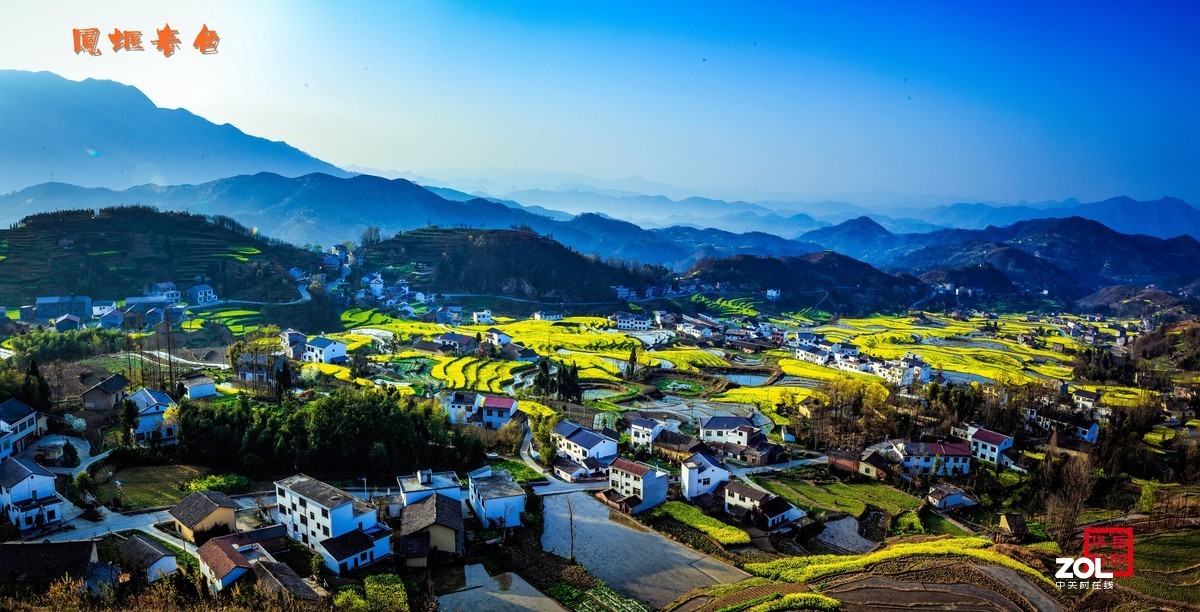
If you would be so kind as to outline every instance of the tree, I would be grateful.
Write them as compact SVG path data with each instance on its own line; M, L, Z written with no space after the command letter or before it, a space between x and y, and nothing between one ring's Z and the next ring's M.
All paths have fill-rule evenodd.
M75 467L79 465L80 461L78 449L71 442L65 442L63 449L63 465L67 467Z
M281 403L284 398L293 385L291 372L289 363L285 356L280 358L284 360L280 367L276 372L275 377L276 397L277 403Z
M635 378L638 368L638 348L635 344L631 349L625 371L625 378L631 380Z
M50 386L40 372L36 359L31 359L25 375L19 399L29 406L44 411L50 407L51 399Z
M1091 456L1073 456L1063 462L1058 477L1058 482L1048 500L1046 506L1050 535L1063 551L1067 550L1075 534L1077 520L1085 502L1091 494L1096 482Z
M375 226L371 226L362 232L360 239L360 245L363 247L367 247L379 244L381 241L381 231L379 227Z
M310 558L309 566L310 572L314 578L319 577L325 566L324 561L321 555L313 554Z
M120 405L120 425L122 429L121 436L122 444L126 446L132 445L133 430L137 426L138 416L138 406L132 401L126 398Z

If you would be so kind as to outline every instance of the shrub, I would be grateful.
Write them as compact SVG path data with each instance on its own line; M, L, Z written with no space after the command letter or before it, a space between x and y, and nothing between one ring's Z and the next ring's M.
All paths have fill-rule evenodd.
M232 494L244 492L249 488L249 481L245 476L237 475L207 475L192 480L186 485L186 489L191 492L202 491L207 490L218 491L228 494Z
M894 535L904 536L922 534L924 533L924 529L918 514L914 512L904 512L893 519L891 530Z
M364 590L366 603L372 611L387 612L407 612L409 608L405 584L401 578L393 574L369 575L364 581Z
M794 610L836 611L842 609L839 601L830 597L816 593L792 593L771 601L749 608L749 612L770 612Z
M362 594L362 589L358 587L346 587L338 592L334 600L334 605L337 610L348 610L352 612L369 612L370 608Z
M651 510L650 517L668 517L698 530L711 537L719 543L725 546L750 544L750 536L742 530L705 515L694 507L675 501L669 501Z

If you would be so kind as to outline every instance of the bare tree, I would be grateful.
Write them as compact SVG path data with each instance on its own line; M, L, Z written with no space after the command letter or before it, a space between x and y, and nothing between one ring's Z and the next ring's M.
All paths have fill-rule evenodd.
M1093 462L1091 456L1073 456L1065 461L1061 471L1059 486L1051 493L1046 504L1048 522L1050 526L1050 535L1064 552L1075 537L1076 523L1086 501L1090 496L1097 480L1093 466Z

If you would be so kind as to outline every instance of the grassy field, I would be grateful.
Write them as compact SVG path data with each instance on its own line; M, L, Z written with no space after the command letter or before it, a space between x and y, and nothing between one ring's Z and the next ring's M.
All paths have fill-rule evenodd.
M715 315L725 317L733 317L737 316L756 317L759 313L760 298L754 297L726 298L722 297L714 299L700 294L691 296L691 302L703 305L706 310Z
M729 365L727 361L721 357L700 349L671 349L667 350L648 351L648 356L654 360L665 360L673 364L676 369L688 371L695 371L702 367L720 367Z
M302 366L302 371L309 370L316 370L322 374L334 377L335 379L356 384L365 387L374 387L375 383L369 380L362 378L358 378L351 376L349 367L334 364L318 363L307 363ZM405 387L396 387L402 391L407 388L411 394L411 388Z
M652 519L656 517L668 517L704 533L723 546L730 546L745 545L750 543L750 537L745 531L716 519L705 515L695 507L676 501L667 501L649 512L647 517Z
M544 476L522 462L510 460L500 460L489 462L493 469L498 470L505 470L519 483L523 484L532 481L544 479Z
M868 505L875 506L893 515L917 509L922 504L920 499L886 485L878 483L856 483L850 484L835 482L824 484L817 484L793 478L781 478L777 480L762 479L758 482L771 492L783 497L795 505L810 512L820 510L844 512L856 517L862 515Z
M1144 537L1138 537L1135 541L1135 576L1116 579L1119 584L1151 596L1195 605L1200 603L1200 558L1196 553L1200 546L1200 530L1194 529L1189 531Z
M797 404L813 394L813 390L796 387L789 387L770 386L766 387L738 387L712 396L712 401L748 404L753 405L773 422L778 425L790 424L790 419L777 413L776 407L781 404Z
M97 487L97 496L102 501L107 502L118 496L117 481L121 482L120 498L124 507L137 508L146 508L173 505L182 500L187 494L180 486L207 473L207 469L199 466L185 465L166 465L164 466L134 467L123 468L117 471L111 480Z
M234 336L241 336L260 329L265 321L260 311L237 307L221 307L201 312L199 316L192 320L197 322L192 324L197 330L207 320L226 326Z
M494 393L505 393L504 388L514 381L514 372L533 367L529 363L477 358L470 356L454 358L438 358L438 363L431 369L431 376L435 379L443 381L448 388L463 389Z

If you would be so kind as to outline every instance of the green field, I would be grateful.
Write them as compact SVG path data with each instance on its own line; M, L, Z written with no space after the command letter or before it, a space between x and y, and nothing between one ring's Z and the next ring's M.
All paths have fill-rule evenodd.
M106 503L118 496L117 480L121 482L119 496L124 506L132 508L147 508L174 505L183 499L187 494L180 487L190 481L207 473L207 469L199 466L183 465L166 465L162 466L134 467L123 468L117 471L111 480L97 487L97 498Z
M1133 577L1116 579L1119 584L1151 596L1195 605L1200 603L1200 556L1197 552L1200 548L1200 530L1194 529L1189 531L1135 538L1135 573Z
M759 483L773 493L779 495L795 505L810 512L822 510L843 512L856 517L861 516L869 505L879 508L892 515L914 510L920 507L922 500L886 485L878 483L856 483L850 484L838 482L819 484L792 478L781 478L777 480L761 479Z

